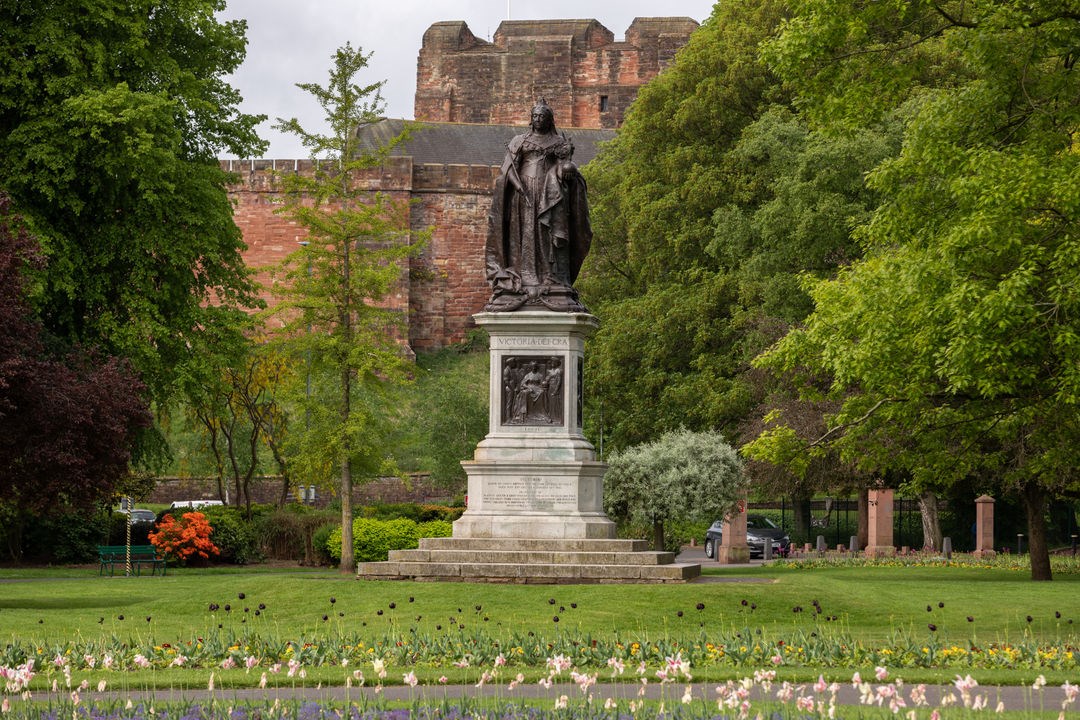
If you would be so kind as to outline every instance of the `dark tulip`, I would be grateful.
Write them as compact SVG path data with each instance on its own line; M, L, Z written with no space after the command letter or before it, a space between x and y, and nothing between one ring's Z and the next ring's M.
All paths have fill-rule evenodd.
M244 613L248 613L249 612L249 608L248 607L244 607L243 611Z
M224 609L226 612L230 612L231 610L231 606L230 604L226 604L224 607Z
M43 619L39 619L38 623L43 625L44 621Z
M757 607L755 603L750 604L750 608L752 611L756 610L756 606Z
M336 597L331 596L329 599L330 603L332 604L336 603Z
M683 611L680 610L676 612L677 616L678 617L683 617Z
M936 624L930 623L932 624L928 624L928 627L931 632L936 632L937 628Z
M388 606L390 609L394 609L396 608L396 604L395 602L391 602Z
M571 603L571 607L572 609L576 609L577 607L577 603L575 602L576 603Z
M1060 611L1055 611L1055 617L1056 619L1060 619L1061 618L1061 614ZM121 618L122 620L122 615Z
M422 616L421 615L417 615L415 618L416 622L420 622L422 618Z
M122 614L118 616L118 620L122 621L125 619L123 614L122 616Z
M381 616L382 614L383 616L383 610L379 609L378 611L377 609L377 615Z
M222 629L223 627L223 625L219 623L217 627L219 628L217 629Z
M340 610L338 614L339 617L343 617L345 616L344 612L340 612Z
M459 608L461 607L457 608L457 612L459 613L463 612L461 608Z
M944 608L944 602L939 601L938 606L940 608Z
M557 616L553 616L553 622L558 623L559 621L559 617Z
M560 606L559 609L560 612L565 612L566 608L564 606Z
M322 617L323 622L324 621L328 621L329 618L328 617L325 613Z
M552 597L553 598L549 598L548 603L549 601L549 605L555 605L556 603L556 599Z
M974 622L974 617L969 615L966 619L970 624L970 622Z
M459 630L463 630L465 629L465 625L463 624L459 624L458 627Z
M932 612L932 607L931 605L927 605L926 610L928 612Z
M441 631L442 627L442 625L441 624L437 624L436 629L437 630Z
M410 602L410 603L414 602L414 598L415 597L411 596L408 598L408 602Z
M150 623L152 619L152 616L147 616L146 618L146 622Z
M1033 620L1032 616L1028 615L1027 617L1026 615L1026 621L1029 623L1033 622Z
M489 621L489 617L485 615L483 619L484 622L488 622Z
M746 606L748 605L748 601L745 599L744 598L741 602L741 605L745 607Z
M480 605L476 605L475 608L476 612L480 612L482 608L482 606Z
M817 637L817 633L815 632L811 632L810 636L813 637Z
M266 605L264 603L260 603L258 607L260 611L261 610L265 610L266 609Z
M831 618L832 621L837 621L837 619L838 619L836 615L832 615Z
M699 602L695 605L696 609L700 611L704 610L705 606L704 604Z
M103 617L99 617L98 623L101 624L103 623L104 619Z
M239 593L238 594L238 599L242 600L246 597L245 593L241 592Z
M255 609L254 615L257 616L261 615L261 611L257 609L256 611Z

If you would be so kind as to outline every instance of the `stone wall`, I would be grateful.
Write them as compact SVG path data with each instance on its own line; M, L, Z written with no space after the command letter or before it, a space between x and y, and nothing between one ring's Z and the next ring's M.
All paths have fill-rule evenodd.
M635 18L622 41L615 41L613 33L595 20L503 21L490 42L477 38L463 21L438 22L426 30L419 53L414 113L417 120L490 124L527 123L528 111L538 97L545 97L550 105L562 109L557 119L560 126L583 128L618 128L639 88L673 62L676 51L687 43L698 23L687 17Z
M410 226L413 231L431 230L431 236L421 255L412 261L399 289L386 304L407 314L409 346L414 350L433 350L461 340L472 325L471 315L481 310L490 292L484 276L483 253L491 191L498 168L481 165L414 165L410 157L394 157L362 179L372 190L380 189L400 202L411 203ZM243 257L248 266L256 269L264 300L271 304L277 301L271 269L279 264L307 238L305 230L274 211L281 206L280 173L312 171L311 160L222 160L222 167L240 176L228 190L235 207L235 218L247 246Z

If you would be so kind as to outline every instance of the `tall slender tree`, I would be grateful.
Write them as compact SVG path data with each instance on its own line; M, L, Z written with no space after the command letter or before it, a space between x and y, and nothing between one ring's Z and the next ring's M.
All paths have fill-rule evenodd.
M348 44L335 52L327 86L306 82L297 86L315 98L325 112L326 134L304 129L296 119L279 120L278 127L299 137L316 162L312 173L283 174L283 212L308 231L308 243L286 259L285 301L274 310L286 320L285 342L298 362L308 363L314 384L305 386L305 429L294 429L292 472L295 477L323 483L333 466L337 467L342 519L342 573L355 571L351 499L355 473L370 479L392 467L383 442L381 396L388 385L408 380L410 365L400 330L404 314L386 305L386 297L405 277L404 261L419 250L422 239L409 231L408 205L368 189L363 182L366 173L379 166L399 138L374 153L361 151L356 131L360 124L377 120L382 107L379 82L364 86L356 83L357 75L367 67L370 56Z

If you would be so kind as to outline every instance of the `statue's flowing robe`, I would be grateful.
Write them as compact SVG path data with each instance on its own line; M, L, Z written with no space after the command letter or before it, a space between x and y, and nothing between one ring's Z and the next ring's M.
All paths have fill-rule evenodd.
M584 180L569 161L574 147L565 137L555 133L539 134L531 132L516 136L510 141L495 187L489 221L486 255L486 273L497 294L501 291L530 294L531 288L540 293L552 287L570 288L578 275L592 238ZM562 183L559 178L560 163L563 169Z

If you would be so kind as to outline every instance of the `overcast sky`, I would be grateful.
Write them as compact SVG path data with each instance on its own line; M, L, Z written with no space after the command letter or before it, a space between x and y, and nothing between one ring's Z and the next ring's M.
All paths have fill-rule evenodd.
M308 95L294 86L299 82L326 84L333 52L348 41L373 54L368 75L357 78L362 84L385 80L386 116L412 119L417 57L425 30L437 21L464 20L476 37L490 40L502 20L568 19L595 18L621 40L634 17L687 16L701 23L711 12L715 0L269 0L230 0L222 18L245 18L248 23L248 48L246 60L230 81L243 94L242 112L267 115L270 119L260 127L260 135L271 142L266 158L304 158L304 148L291 136L283 135L270 128L275 119L296 117L309 129L323 130L321 107Z

